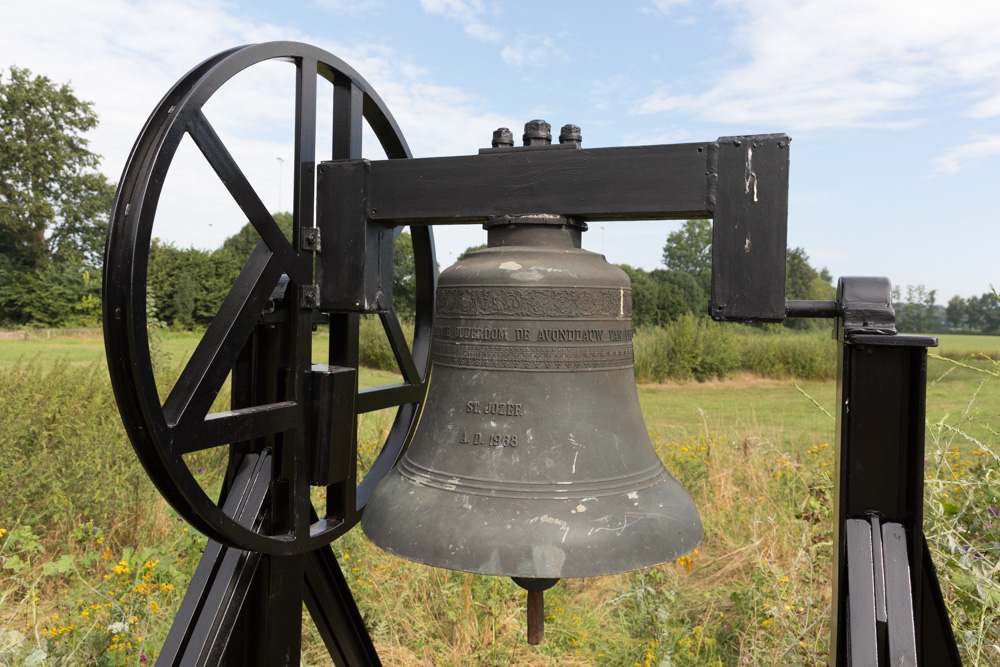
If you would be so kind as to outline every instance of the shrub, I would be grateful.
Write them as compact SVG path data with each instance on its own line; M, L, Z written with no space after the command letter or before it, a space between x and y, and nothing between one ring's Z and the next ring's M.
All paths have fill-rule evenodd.
M676 380L723 378L735 371L741 370L764 377L777 378L832 379L836 372L836 345L825 333L813 332L795 333L783 330L762 330L717 323L685 315L662 327L642 327L637 330L634 339L636 379L640 382L662 382L667 379Z

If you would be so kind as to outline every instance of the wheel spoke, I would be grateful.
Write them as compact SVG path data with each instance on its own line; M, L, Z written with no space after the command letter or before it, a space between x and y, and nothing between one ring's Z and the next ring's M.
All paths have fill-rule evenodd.
M280 277L280 271L272 253L261 242L255 249L191 357L163 405L163 412L169 426L200 421L208 412L242 348Z
M364 97L363 93L350 79L337 79L334 83L333 108L333 128L332 153L333 159L356 159L362 156L363 103Z
M315 159L316 126L317 59L304 58L298 63L296 85L295 137L294 203L293 208L294 230L293 228L294 243L299 247L299 237L302 227L312 227L314 223Z
M380 315L383 326L404 379L408 384L420 384L422 379L413 359L410 349L402 330L397 315L393 309L388 312Z
M425 387L420 384L401 384L385 385L358 391L356 407L358 414L387 408L396 407L410 403L419 403L424 399Z
M289 430L300 425L302 418L301 410L296 402L287 401L278 403L209 414L203 421L187 423L171 429L170 454L183 455L237 442L243 442Z
M283 269L297 284L305 284L304 276L299 275L297 258L292 248L271 215L202 111L200 109L193 113L187 127L188 131L213 169L267 246L276 256Z

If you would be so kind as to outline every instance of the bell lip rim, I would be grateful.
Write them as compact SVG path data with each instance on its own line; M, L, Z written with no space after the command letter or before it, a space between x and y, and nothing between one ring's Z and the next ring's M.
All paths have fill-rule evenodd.
M698 533L697 540L690 544L686 544L678 549L672 550L670 554L656 559L635 564L631 563L619 567L590 569L585 567L571 567L558 571L514 572L495 570L484 568L475 569L431 562L418 556L407 555L392 547L384 545L371 536L366 527L366 515L362 516L360 523L361 528L367 538L380 549L399 558L422 565L451 571L488 576L515 578L556 579L583 578L618 575L660 565L674 561L695 551L704 541L706 536L703 524L698 514Z

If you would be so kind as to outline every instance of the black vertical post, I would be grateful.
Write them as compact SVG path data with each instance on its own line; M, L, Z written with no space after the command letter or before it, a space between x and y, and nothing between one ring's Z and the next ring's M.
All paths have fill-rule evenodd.
M834 484L835 501L831 665L912 664L942 666L961 664L930 560L923 533L923 501L927 348L938 344L934 337L896 335L887 279L843 278L838 297L841 314L839 320L837 455ZM861 522L872 526L871 540L852 539L852 525ZM875 619L877 633L860 632L852 623L853 619ZM862 578L855 570L859 568L868 573Z

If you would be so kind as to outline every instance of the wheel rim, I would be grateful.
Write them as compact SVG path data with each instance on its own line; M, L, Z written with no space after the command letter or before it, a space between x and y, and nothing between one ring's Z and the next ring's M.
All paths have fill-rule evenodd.
M358 393L356 412L398 406L388 437L364 481L347 480L357 498L339 517L311 518L304 438L309 407L306 374L311 364L311 313L292 307L289 359L293 372L283 399L209 415L211 405L242 351L282 274L293 287L313 284L312 254L299 249L299 230L313 225L317 76L334 83L334 158L360 158L362 117L369 123L389 159L411 157L405 139L382 101L360 75L333 55L305 44L279 42L235 48L207 59L182 78L159 103L139 135L123 174L112 213L104 271L104 327L111 379L126 429L140 460L165 499L198 530L227 545L278 554L299 553L326 544L356 524L375 485L405 451L422 406L430 362L429 352L436 266L430 228L412 229L417 286L416 320L412 349L407 346L394 311L382 314L382 322L403 374L408 394L387 387ZM157 394L146 324L146 283L152 227L165 176L184 135L192 139L261 238L168 397L161 403ZM295 197L292 244L287 241L201 109L214 93L235 75L256 64L277 59L291 60L296 68ZM266 439L276 444L262 454L295 462L281 467L291 492L288 518L276 521L274 534L257 531L232 519L203 489L182 458L195 451ZM336 318L348 336L356 336L357 316ZM354 104L338 107L338 86Z

